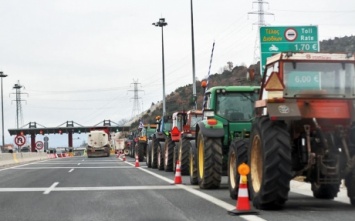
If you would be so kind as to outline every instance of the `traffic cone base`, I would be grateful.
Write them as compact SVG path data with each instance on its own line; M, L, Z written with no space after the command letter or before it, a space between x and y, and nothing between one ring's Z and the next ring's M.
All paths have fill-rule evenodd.
M258 214L258 212L254 210L251 210L248 193L247 180L246 174L250 173L248 172L250 171L246 172L243 172L240 177L240 182L238 192L238 196L236 205L236 209L232 210L233 211L228 211L228 214L233 215L239 215L254 214Z
M176 184L182 184L181 172L181 168L179 160L178 160L176 164L176 170L174 182Z

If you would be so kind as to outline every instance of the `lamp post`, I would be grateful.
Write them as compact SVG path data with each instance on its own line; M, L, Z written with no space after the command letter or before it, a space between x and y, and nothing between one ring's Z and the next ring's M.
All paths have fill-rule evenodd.
M165 97L165 72L164 55L164 40L163 27L167 25L166 21L165 23L165 18L160 18L158 22L151 24L157 27L161 27L162 33L162 70L163 88L163 115L164 117L166 112Z
M1 104L2 120L2 149L5 148L4 133L4 116L3 101L3 78L8 76L6 75L1 71L0 70L1 86Z
M194 36L193 13L193 2L192 0L190 1L191 17L191 31L192 49L192 60L193 78L193 97L192 99L194 103L195 107L196 110L197 108L197 103L196 86L195 69L195 55Z

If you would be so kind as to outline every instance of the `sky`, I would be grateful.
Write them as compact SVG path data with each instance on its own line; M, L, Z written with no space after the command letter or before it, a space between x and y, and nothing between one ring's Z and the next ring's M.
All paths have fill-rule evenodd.
M134 82L138 83L139 110L143 111L163 98L162 79L162 38L161 28L151 25L163 17L168 24L164 29L165 89L166 96L177 88L192 83L192 61L190 0L0 0L0 70L9 76L3 79L3 94L5 143L14 143L14 137L9 135L8 128L17 128L16 119L15 84L22 85L21 103L22 115L20 127L32 122L45 127L55 127L69 121L85 126L95 125L105 120L116 122L130 118L134 109ZM250 13L258 10L257 0L193 0L194 34L196 70L196 79L202 79L208 75L213 41L215 44L213 57L210 73L219 73L230 60L236 66L253 64L257 33L257 15ZM330 1L312 0L287 1L281 0L264 1L264 10L272 15L265 15L265 22L271 26L293 26L318 25L318 40L355 35L355 21L353 17L355 10L355 1L350 0ZM49 146L66 146L68 143L66 135L50 135ZM75 136L74 146L78 146L87 139L85 134ZM43 140L43 136L38 136L37 140Z

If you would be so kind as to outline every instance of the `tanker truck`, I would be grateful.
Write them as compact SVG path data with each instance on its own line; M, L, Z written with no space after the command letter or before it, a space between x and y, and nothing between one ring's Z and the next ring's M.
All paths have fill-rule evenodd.
M92 130L88 135L88 144L86 149L88 158L95 157L93 156L98 157L102 156L109 157L110 155L110 149L109 134L102 130Z

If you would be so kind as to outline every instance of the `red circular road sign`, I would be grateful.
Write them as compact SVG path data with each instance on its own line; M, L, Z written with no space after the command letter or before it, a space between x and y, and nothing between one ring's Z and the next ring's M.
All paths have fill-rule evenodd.
M34 144L36 145L36 149L39 150L43 149L44 145L45 144L41 141L38 141Z
M297 40L296 39L298 35L297 32L294 28L288 28L287 30L286 28L284 35L286 39L286 40L291 41Z
M22 146L26 143L26 137L22 135L17 135L14 140L15 144L21 147Z

